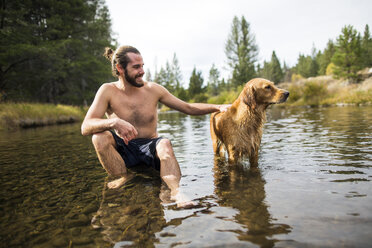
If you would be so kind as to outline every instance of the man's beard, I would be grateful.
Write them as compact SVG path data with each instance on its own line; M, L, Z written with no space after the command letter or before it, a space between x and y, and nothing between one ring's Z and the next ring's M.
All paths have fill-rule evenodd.
M144 83L143 82L139 83L136 82L136 78L139 76L131 77L129 76L126 69L125 71L124 69L124 73L126 81L132 85L132 86L140 88L140 87L144 86Z

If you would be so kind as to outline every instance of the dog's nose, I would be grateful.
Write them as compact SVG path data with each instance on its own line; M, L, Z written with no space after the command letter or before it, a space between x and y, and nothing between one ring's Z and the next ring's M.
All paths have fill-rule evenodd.
M289 92L285 90L283 90L282 97L281 98L281 102L285 102L287 99L289 95Z

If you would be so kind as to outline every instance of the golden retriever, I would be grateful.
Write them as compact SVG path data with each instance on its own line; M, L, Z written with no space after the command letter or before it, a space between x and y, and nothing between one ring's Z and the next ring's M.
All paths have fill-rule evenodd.
M225 112L216 112L211 115L210 124L211 135L214 153L223 157L224 155L222 148L228 153L228 159L229 163L235 163L244 157L248 157L251 165L258 166L258 153L261 141L263 126L266 119L266 110L269 105L278 103L282 103L286 101L289 95L288 91L276 87L272 81L260 78L256 78L251 80L247 83L237 99L233 103L229 109Z

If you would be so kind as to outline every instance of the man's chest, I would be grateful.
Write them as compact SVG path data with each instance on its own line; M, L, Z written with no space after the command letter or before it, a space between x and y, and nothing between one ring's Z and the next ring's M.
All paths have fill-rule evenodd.
M139 96L135 97L123 97L110 100L109 112L133 124L133 125L140 126L147 125L155 121L156 121L157 111L157 100L149 96Z

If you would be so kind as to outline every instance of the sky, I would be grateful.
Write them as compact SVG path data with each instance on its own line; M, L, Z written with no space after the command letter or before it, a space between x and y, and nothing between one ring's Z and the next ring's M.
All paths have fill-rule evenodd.
M310 55L313 47L319 50L324 50L329 39L336 40L344 26L351 25L363 35L365 25L368 24L372 32L372 0L233 0L112 0L106 0L112 22L112 28L119 45L132 45L140 51L145 63L145 71L150 70L153 76L155 70L159 71L161 67L165 67L167 61L171 62L176 53L182 73L184 86L187 85L193 69L201 70L205 83L208 79L209 71L213 64L218 68L222 77L226 78L230 77L225 52L225 45L231 30L232 21L235 16L239 17L244 16L249 24L259 49L258 62L270 61L274 50L281 63L285 62L289 66L294 66L297 62L299 54Z

